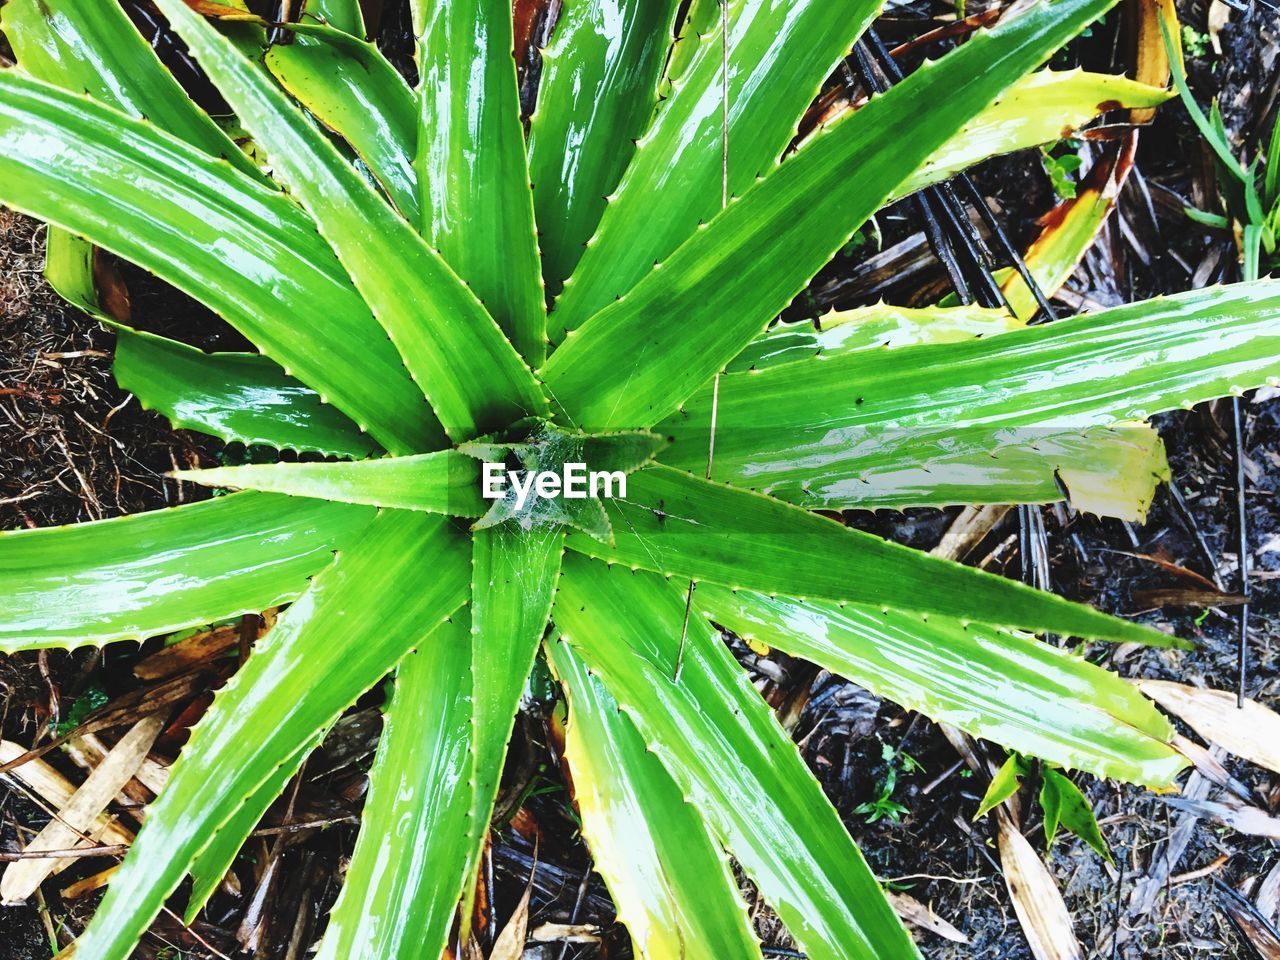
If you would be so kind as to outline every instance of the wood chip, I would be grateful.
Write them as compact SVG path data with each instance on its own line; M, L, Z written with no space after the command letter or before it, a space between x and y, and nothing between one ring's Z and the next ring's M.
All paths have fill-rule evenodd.
M65 899L75 899L97 890L107 885L119 868L117 864L90 876L74 882L61 890L61 896Z
M1269 922L1274 921L1280 905L1280 860L1277 860L1268 873L1259 888L1255 900L1255 904L1260 914Z
M1253 948L1259 960L1280 960L1280 935L1268 920L1262 916L1250 901L1220 881L1216 881L1219 903L1237 929Z
M1183 856L1199 821L1195 814L1188 813L1179 817L1163 844L1152 857L1145 876L1135 882L1126 915L1132 918L1142 918L1151 913L1168 880ZM1207 797L1212 787L1212 781L1197 770L1189 776L1182 798L1203 799ZM1119 928L1121 943L1128 938L1128 926L1122 923ZM1215 747L1214 751L1221 755L1221 748Z
M1015 911L1034 957L1038 960L1083 960L1084 954L1073 930L1070 915L1052 875L1025 837L1017 830L1002 809L997 809L998 845L1005 879Z
M1280 820L1257 807L1248 805L1229 797L1221 801L1214 801L1184 797L1163 797L1164 802L1170 806L1202 818L1213 820L1243 834L1280 840Z
M140 798L146 801L159 794L168 781L170 773L169 768L148 757L142 761L133 779L136 785L141 784L151 795ZM78 764L89 769L96 767L107 754L108 750L104 743L93 733L68 742L68 748L75 748L76 754L72 756ZM123 792L136 802L139 798L136 791L126 788Z
M931 907L906 894L893 891L886 891L887 898L900 918L906 923L955 943L968 944L970 940L954 926L934 913Z
M1211 607L1235 606L1247 602L1245 597L1215 590L1211 591L1183 588L1162 588L1146 590L1133 590L1132 594L1135 610L1149 610L1172 606L1195 607L1203 608Z
M1185 722L1205 740L1220 746L1227 752L1280 774L1280 715L1256 702L1246 699L1243 708L1237 708L1235 695L1224 691L1200 688L1166 681L1142 680L1136 682L1144 694Z
M1223 51L1220 33L1230 20L1231 12L1230 6L1222 0L1211 0L1206 17L1206 23L1212 47L1216 56L1223 56Z
M27 851L72 849L82 844L84 835L91 831L106 807L137 771L164 725L163 716L154 714L137 722L90 775L58 813L27 846ZM28 859L9 864L0 880L0 902L7 904L21 903L30 898L57 865L53 859Z
M1176 732L1170 745L1178 752L1191 761L1198 772L1216 785L1231 792L1241 800L1247 802L1253 799L1248 787L1232 776L1220 760L1208 749Z
M1011 509L1008 505L990 505L978 507L967 506L960 512L944 534L937 547L931 552L935 555L957 561L962 559L987 536Z
M133 669L135 676L145 680L156 680L174 676L203 665L236 649L239 644L240 624L229 624L195 634L160 650L138 662Z
M597 944L601 942L601 928L590 924L568 924L547 922L542 924L530 931L528 938L530 942L540 943L553 942L564 942L576 944Z

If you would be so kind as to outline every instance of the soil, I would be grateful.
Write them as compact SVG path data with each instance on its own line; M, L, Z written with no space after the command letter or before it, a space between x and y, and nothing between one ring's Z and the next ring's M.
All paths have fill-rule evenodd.
M987 822L970 823L982 791L935 725L809 665L777 654L763 658L725 637L790 726L804 754L878 875L926 904L969 938L966 946L919 934L926 957L1029 959L1006 889ZM110 373L112 335L60 302L41 276L43 227L0 210L0 530L77 522L160 508L201 494L164 478L173 467L215 462L221 444L170 426L117 389ZM1088 655L1130 677L1155 677L1231 690L1237 682L1238 607L1156 606L1152 593L1186 585L1148 557L1156 556L1240 591L1235 450L1229 400L1158 418L1185 509L1164 489L1141 526L1045 507L1043 550L1052 590L1119 614L1169 626L1198 645L1193 653L1091 647ZM1225 912L1223 886L1251 895L1278 861L1274 844L1180 812L1150 792L1080 778L1116 857L1114 867L1071 837L1060 837L1047 856L1089 957L1254 957ZM143 957L236 955L250 941L259 957L297 956L319 937L354 843L366 772L380 727L375 690L350 711L306 768L292 801L272 808L241 862L241 895L220 892L190 933L163 916L137 954ZM485 873L490 887L482 939L492 939L520 898L536 857L530 926L548 921L586 924L599 931L599 943L530 945L526 958L629 958L630 945L580 839L560 763L552 701L530 700L517 726ZM1233 239L1182 218L1180 197L1207 207L1215 189L1206 152L1176 101L1140 134L1136 166L1110 225L1067 288L1076 302L1110 304L1236 278ZM1263 703L1276 703L1280 561L1280 398L1265 389L1242 402L1251 593L1246 692ZM0 661L3 738L30 746L48 739L57 725L138 690L136 644L96 650L13 656ZM1232 19L1189 65L1201 99L1219 91L1232 137L1251 150L1271 132L1280 78L1276 56L1280 18L1256 4ZM907 250L886 272L874 247L839 257L788 314L944 290L947 278L922 238L919 214L908 201L879 216L881 247ZM88 860L46 884L38 903L0 909L0 959L48 958L51 940L65 946L91 915L97 896L65 896L68 885L103 868L103 861ZM112 263L130 292L133 322L207 348L241 349L244 343L214 316L134 267ZM1055 199L1037 152L985 163L973 177L1017 244L1024 246ZM849 522L921 548L934 546L956 511L850 514ZM536 93L537 52L557 0L516 0L525 108ZM1014 578L1024 573L1018 514L1013 511L966 559ZM1126 50L1113 15L1055 65L1123 70ZM15 850L49 815L0 783L0 850ZM387 0L375 32L394 60L410 71L404 5ZM796 956L794 945L744 879L767 956ZM894 7L879 28L894 40L922 33L931 10L922 1ZM1226 758L1226 766L1274 813L1280 799L1276 781L1255 767ZM900 815L871 822L859 808L877 798L892 764ZM1179 5L1184 22L1206 34L1211 11L1198 2ZM1177 826L1190 826L1189 842L1161 874L1159 865ZM1038 849L1044 845L1035 806L1027 804L1021 826ZM84 774L56 750L46 758L74 778ZM210 690L228 671L212 668L201 682ZM204 689L193 693L188 719L208 700ZM182 740L167 735L160 750L175 755ZM275 863L272 883L259 884L265 863Z

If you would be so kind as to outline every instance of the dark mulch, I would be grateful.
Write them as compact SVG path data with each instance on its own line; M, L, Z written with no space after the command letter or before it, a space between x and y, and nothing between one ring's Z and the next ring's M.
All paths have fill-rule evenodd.
M109 517L170 504L179 496L173 484L165 481L162 473L192 463L206 441L194 435L173 432L161 418L143 412L135 400L118 390L109 370L113 336L65 305L43 280L43 227L13 213L0 210L0 250L4 251L4 268L0 276L0 528L55 525Z

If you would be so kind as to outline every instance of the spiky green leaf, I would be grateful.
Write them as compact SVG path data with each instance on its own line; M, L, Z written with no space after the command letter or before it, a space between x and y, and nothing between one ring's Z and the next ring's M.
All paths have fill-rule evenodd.
M704 13L715 17L707 34L689 40L690 62L641 139L577 267L557 301L549 326L555 341L630 290L721 209L724 171L724 40L716 4L709 4ZM731 196L745 193L758 176L771 172L794 135L798 121L826 79L880 7L879 0L728 0L728 190Z
M979 337L990 337L1021 328L1024 324L1000 309L969 306L908 308L882 303L839 312L833 311L812 322L779 323L752 340L726 368L727 372L757 370L820 356L830 359L847 353L879 347L898 347L932 343L955 343Z
M179 0L158 0L158 6L233 107L242 123L262 141L277 172L312 215L320 231L391 338L450 436L462 440L544 411L547 406L532 375L486 310L451 269L345 160L275 84L230 41Z
M231 817L214 832L208 843L191 864L191 890L183 915L185 924L191 925L232 868L246 841L273 802L281 795L321 739L316 737L279 766L237 806Z
M607 502L617 544L612 549L580 533L569 533L569 547L585 554L656 572L772 594L868 604L1071 635L1161 645L1179 642L1168 636L1007 579L945 561L859 531L785 503L662 466L653 466L628 477L627 497Z
M354 462L260 464L173 472L176 478L209 486L269 491L296 496L477 518L488 508L481 496L479 465L471 458L451 449L428 454L365 460Z
M571 556L567 559L555 609L556 627L626 712L681 791L753 879L805 953L816 960L895 960L919 956L858 850L798 752L722 643L703 620L690 623L680 680L672 681L684 607L682 597L660 578Z
M471 642L465 612L434 630L400 664L391 692L375 760L369 775L369 791L352 860L317 954L317 960L344 960L348 958L439 957L443 952L464 883L473 792Z
M1155 107L1171 98L1171 92L1121 76L1093 73L1077 69L1063 72L1044 70L1029 75L1014 85L931 156L909 177L893 190L892 197L901 197L943 180L983 159L1060 140L1101 114L1113 109Z
M605 880L622 922L627 926L638 954L648 960L681 957L691 960L718 960L727 956L747 960L762 956L724 850L709 834L708 828L623 711L570 645L557 640L546 645L549 658L565 692L569 712L565 736L565 757L573 777L574 797L582 819L582 830L594 857L594 867Z
M347 545L374 515L369 508L247 493L179 507L88 523L0 533L0 650L77 645L148 637L263 609L294 599L307 587L307 579L332 561L332 551Z
M0 202L79 234L160 276L221 314L260 349L363 426L388 450L410 453L440 446L444 436L396 353L305 214L280 193L255 182L153 126L8 70L0 72ZM316 304L325 304L323 322L312 322ZM378 382L379 390L365 389L366 382Z
M633 3L626 0L568 0L561 8L550 47L545 51L537 107L531 119L528 152L545 281L552 295L557 294L579 260L622 173L634 153L634 143L643 134L657 105L659 76L672 39L672 21L678 4L672 0Z
M415 512L389 511L381 513L356 544L342 554L282 616L234 678L220 691L172 769L172 773L90 925L76 943L80 960L127 960L139 938L216 830L230 819L237 805L257 790L282 765L467 600L466 545L441 517ZM429 565L431 577L416 576Z
M473 679L472 709L475 768L467 876L473 878L488 827L519 702L547 624L560 571L564 545L563 533L556 527L525 530L509 523L474 532L472 550L472 618L471 671Z
M0 23L23 71L77 94L86 94L133 117L145 119L213 157L225 159L243 173L258 179L261 175L256 166L187 94L145 41L116 0L15 0L4 5Z
M340 29L308 24L296 28L291 43L272 45L264 59L266 66L285 89L326 127L344 139L361 158L406 219L416 224L419 213L416 174L412 166L418 135L415 96L404 80L373 44L358 39Z
M287 374L266 356L244 353L207 353L163 337L117 326L113 372L121 388L135 394L143 407L162 413L176 428L197 430L231 442L268 445L278 449L357 458L376 454L379 445L334 406L323 403L315 392Z
M419 70L417 155L414 163L418 176L422 233L485 306L526 360L536 368L545 356L545 305L513 50L512 8L509 0L416 0L411 4Z
M1186 762L1169 744L1174 732L1172 726L1137 690L1121 678L1066 651L1018 634L943 617L886 612L879 606L844 605L777 598L705 584L696 589L694 603L708 617L742 636L809 660L907 708L980 737L1078 770L1155 787L1168 787Z
M1261 385L1280 377L1280 335L1272 320L1280 305L1280 283L1260 282L1204 289L961 343L851 352L720 377L716 407L715 477L810 503L856 503L860 478L916 470L911 480L928 482L918 469L937 470L944 487L965 479L962 471L949 478L948 465L983 456L1043 459L1045 465L1075 470L1071 451L1081 451L1081 433ZM673 440L662 460L691 470L704 461L710 435L712 390L704 389L659 428ZM1153 452L1141 429L1132 436L1134 457ZM1129 459L1123 429L1107 461ZM1018 450L1046 442L1041 455ZM962 483L948 495L969 496ZM1153 471L1163 473L1161 459L1152 458Z
M649 426L665 417L728 363L804 286L905 177L1001 93L1112 4L1113 0L1055 0L1034 6L971 39L938 62L931 63L832 128L748 190L615 303L601 309L553 354L541 373L561 417L585 428ZM912 117L912 136L899 136L902 117ZM631 231L635 236L649 233L648 223Z

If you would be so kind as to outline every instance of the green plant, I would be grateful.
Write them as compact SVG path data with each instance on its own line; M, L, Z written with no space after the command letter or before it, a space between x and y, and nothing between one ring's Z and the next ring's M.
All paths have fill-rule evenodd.
M1256 280L1262 272L1275 269L1280 263L1277 253L1277 237L1280 230L1280 114L1277 118L1268 143L1246 166L1235 155L1216 100L1212 103L1208 117L1201 109L1190 88L1173 27L1164 15L1159 20L1174 85L1193 123L1212 151L1226 215L1187 206L1184 211L1189 219L1210 227L1229 229L1234 221L1240 228L1241 276L1246 280ZM1184 41L1189 27L1183 27Z
M1189 24L1183 24L1181 32L1182 43L1185 51L1191 56L1197 58L1203 58L1211 49L1211 40L1208 35L1197 30Z
M1048 764L1043 764L1040 769L1041 789L1037 796L1044 818L1044 829L1047 846L1052 846L1060 825L1083 840L1101 856L1111 861L1110 852L1087 799L1078 787L1058 769ZM974 818L979 819L995 807L1013 797L1021 786L1022 778L1031 773L1033 763L1027 758L1012 752L994 776Z
M918 954L820 788L711 625L813 661L925 715L1072 769L1162 787L1184 766L1165 718L1123 680L1020 630L1154 644L1181 643L1152 629L849 529L810 510L974 502L1046 502L1120 483L1105 501L1127 516L1140 514L1161 471L1158 441L1140 419L1280 375L1279 287L1261 283L1199 291L1036 327L982 311L875 308L826 329L764 329L880 206L994 153L1047 143L1094 118L1100 103L1153 107L1166 93L1118 78L1033 71L1113 0L1052 0L998 24L826 128L779 163L807 103L877 9L869 0L730 0L728 205L722 212L721 50L715 2L696 0L672 47L675 2L568 0L553 39L527 143L520 124L507 0L414 4L421 86L411 89L363 36L358 6L349 0L314 0L292 43L266 49L261 25L243 11L216 25L174 0L157 2L255 141L244 153L185 96L112 1L10 0L2 22L20 69L0 71L0 200L50 223L48 275L65 297L118 327L117 380L176 424L247 444L323 456L314 462L227 466L182 476L236 493L170 510L62 528L0 534L0 650L74 646L148 637L290 603L198 725L77 949L78 960L124 960L182 878L193 877L186 917L199 912L259 818L342 710L395 671L359 840L319 957L437 957L467 904L520 694L541 644L570 704L566 743L585 835L642 956L759 957L725 852L732 852L811 958L911 958ZM92 244L138 263L213 308L257 346L257 354L209 354L119 325L98 300ZM625 499L488 504L480 498L480 461L554 470L576 461L628 474ZM548 316L542 285L559 294Z
M1041 148L1042 163L1055 193L1060 199L1071 199L1077 196L1077 182L1073 176L1083 163L1077 154L1070 152L1054 154L1054 149L1061 145L1054 145L1046 148ZM1069 140L1065 146L1071 147Z
M853 814L865 816L868 823L874 823L884 818L896 824L908 808L892 799L896 788L899 770L910 773L921 769L919 763L909 755L901 753L886 743L882 745L882 759L885 764L885 775L878 788L875 799L858 805L853 810Z

